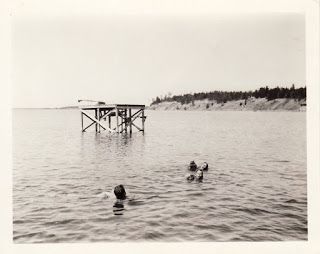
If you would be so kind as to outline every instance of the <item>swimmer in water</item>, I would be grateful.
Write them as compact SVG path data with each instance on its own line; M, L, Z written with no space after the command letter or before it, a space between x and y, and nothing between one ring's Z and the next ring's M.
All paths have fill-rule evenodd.
M196 163L193 161L191 161L188 168L190 169L188 170L195 171L196 171L197 167Z
M208 164L209 163L205 162L200 166L200 170L201 169L204 171L208 171Z
M195 173L196 174L191 174L186 177L188 178L186 178L188 182L191 182L195 180L199 182L201 182L203 179L203 171L200 167Z
M113 211L114 215L123 215L124 209L125 211L124 205L124 201L127 197L125 189L123 185L119 185L114 188L114 193L117 199L113 206Z
M112 199L114 197L113 195L114 193L116 200L123 200L127 199L127 195L124 186L121 184L115 187L109 192L103 192L98 195L98 197L101 197L105 199ZM113 192L113 194L111 193Z
M196 163L193 161L191 161L189 165L188 169L195 172L194 174L190 174L186 176L187 181L190 182L194 181L195 180L201 182L203 179L203 171L208 171L208 163L206 162L204 162L201 166L197 167Z
M126 197L126 192L124 187L123 185L119 185L114 188L114 193L117 199L120 200L125 200L127 196Z
M197 170L195 174L195 180L199 181L199 182L203 180L203 171L201 168Z
M131 199L128 199L124 186L121 184L113 188L114 189L110 191L112 192L104 192L98 195L100 197L104 199L109 199L114 202L113 207L113 211L114 215L123 215L123 213L125 209L124 204L126 203L130 204L131 201L131 203L135 200Z
M195 178L196 177L192 174L191 174L187 176L187 180L188 182L192 182Z

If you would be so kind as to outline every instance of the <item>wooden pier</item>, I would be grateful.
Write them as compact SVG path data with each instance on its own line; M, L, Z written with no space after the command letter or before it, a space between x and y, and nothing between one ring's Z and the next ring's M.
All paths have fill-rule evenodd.
M146 118L144 110L146 105L115 104L105 104L99 103L96 105L84 105L79 107L81 114L81 120L82 132L84 132L93 125L95 127L95 131L99 133L102 129L113 133L121 133L126 132L132 133L133 127L140 131L144 132L145 128L145 122ZM84 117L88 118L90 121L89 125L84 126ZM141 118L141 125L139 126L136 121Z

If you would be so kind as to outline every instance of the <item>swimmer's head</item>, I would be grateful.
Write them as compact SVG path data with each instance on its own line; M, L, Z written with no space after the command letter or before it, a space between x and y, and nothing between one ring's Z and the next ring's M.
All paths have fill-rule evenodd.
M206 162L204 162L201 166L200 168L205 171L208 170L208 163Z
M187 181L191 182L192 181L195 179L195 176L191 174L186 176Z
M123 185L119 185L114 188L114 193L117 199L121 199L122 200L126 199L126 193L125 189Z
M194 171L197 169L197 166L195 162L193 161L191 161L189 165L189 170Z

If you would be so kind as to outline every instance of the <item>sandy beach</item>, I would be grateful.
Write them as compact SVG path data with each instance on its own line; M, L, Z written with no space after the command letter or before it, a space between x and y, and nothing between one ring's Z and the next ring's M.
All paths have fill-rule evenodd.
M158 104L151 105L148 109L153 110L198 110L202 111L206 110L211 111L306 111L306 100L298 100L282 98L277 99L268 101L266 98L249 98L245 104L245 100L241 100L229 101L225 103L217 103L216 101L204 100L197 100L192 103L184 104L177 102L162 102Z

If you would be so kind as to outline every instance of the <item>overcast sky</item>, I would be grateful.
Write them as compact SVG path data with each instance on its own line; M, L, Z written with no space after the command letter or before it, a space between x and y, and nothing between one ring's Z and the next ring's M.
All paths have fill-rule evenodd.
M219 90L251 90L267 85L271 87L278 86L290 86L293 82L297 87L305 85L305 53L304 16L300 14L278 14L207 15L122 15L69 17L21 17L14 18L12 29L12 46L13 66L12 70L13 92L13 107L51 107L77 104L77 99L91 99L104 100L111 103L150 103L152 98L170 93L175 94Z

